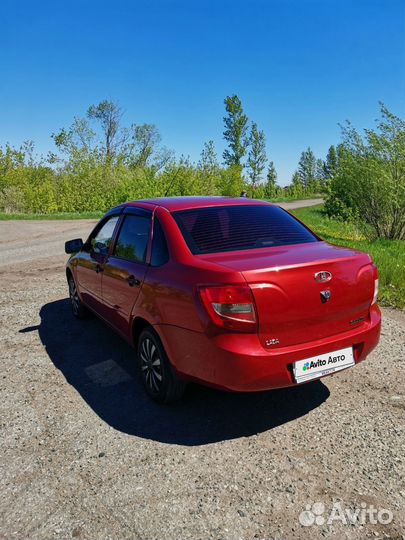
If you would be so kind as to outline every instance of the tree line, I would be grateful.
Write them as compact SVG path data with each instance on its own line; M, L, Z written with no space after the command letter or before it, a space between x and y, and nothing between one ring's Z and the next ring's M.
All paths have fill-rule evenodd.
M254 121L250 121L238 96L233 94L224 99L225 110L223 135L226 145L220 164L213 140L204 143L199 160L195 163L185 156L175 157L174 153L163 145L157 126L150 124L123 124L123 111L117 103L106 100L89 107L85 116L74 119L71 125L51 134L56 149L45 157L36 155L34 144L26 141L18 149L8 144L0 148L0 211L45 213L64 212L103 211L124 201L142 198L181 195L214 195L237 196L244 190L253 198L301 197L323 192L326 199L325 210L329 216L338 219L350 219L360 221L371 234L387 238L404 238L405 230L404 186L405 182L405 123L381 104L381 117L376 130L366 130L364 138L349 124L344 127L342 140L337 146L331 145L324 160L316 157L310 147L303 151L289 185L285 187L279 187L274 162L267 157L265 132Z
M0 210L4 212L35 212L42 213L104 210L127 199L177 195L222 195L237 196L244 189L253 197L263 198L299 196L320 190L315 175L311 176L313 153L309 150L302 154L299 169L300 180L283 189L277 183L277 175L273 161L267 160L265 135L254 122L250 123L237 95L225 98L224 136L227 146L220 164L213 140L204 143L198 163L194 163L186 156L175 157L173 152L162 145L161 137L156 126L151 124L137 124L123 125L123 111L117 103L106 100L89 107L85 116L74 119L71 125L51 134L56 149L45 157L36 155L34 143L29 141L16 148L8 144L0 148Z

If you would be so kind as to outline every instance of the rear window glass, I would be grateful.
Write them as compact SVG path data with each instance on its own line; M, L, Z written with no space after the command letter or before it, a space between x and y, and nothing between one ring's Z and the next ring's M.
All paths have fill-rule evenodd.
M299 222L279 207L267 206L249 206L228 206L203 208L174 212L173 216L179 227L192 254L201 254L279 246L312 242L316 242L317 238Z

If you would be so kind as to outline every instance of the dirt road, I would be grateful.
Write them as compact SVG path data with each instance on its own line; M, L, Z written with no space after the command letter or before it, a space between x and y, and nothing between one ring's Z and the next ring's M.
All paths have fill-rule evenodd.
M169 408L152 404L144 395L135 373L133 351L96 318L80 322L72 318L66 296L63 247L64 239L87 234L91 222L0 222L1 411L0 538L62 538L97 539L154 538L158 539L191 538L287 538L291 539L346 538L401 538L404 530L403 512L404 504L404 321L401 313L385 309L381 344L365 363L329 378L297 388L257 394L235 395L190 385L183 402ZM328 525L327 520L335 503L345 512L368 510L372 505L380 511L380 522L349 523L343 514ZM320 515L301 514L307 507Z
M293 201L292 202L276 203L279 206L287 210L290 210L318 205L323 203L323 199L321 198L315 198L317 199L312 199Z

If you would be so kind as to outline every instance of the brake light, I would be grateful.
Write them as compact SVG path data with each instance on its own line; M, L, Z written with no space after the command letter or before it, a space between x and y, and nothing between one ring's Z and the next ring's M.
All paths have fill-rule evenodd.
M378 271L377 267L374 267L374 290L373 297L371 305L375 304L377 302L378 296L379 286Z
M225 286L203 286L199 287L199 293L203 303L213 323L222 328L233 331L256 333L257 328L257 321L254 301L251 290L248 285L234 286L233 285Z

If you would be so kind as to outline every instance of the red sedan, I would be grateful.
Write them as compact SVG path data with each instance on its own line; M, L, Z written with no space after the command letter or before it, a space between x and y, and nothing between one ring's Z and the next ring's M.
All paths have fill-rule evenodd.
M180 398L189 380L232 391L257 391L297 385L347 368L363 361L379 341L381 314L377 305L378 271L368 254L326 243L293 216L279 207L265 202L245 199L185 197L136 201L117 206L104 216L84 243L79 239L66 242L65 251L72 254L67 264L66 272L74 316L82 318L92 311L112 327L136 348L140 373L148 394L157 401L166 403Z

